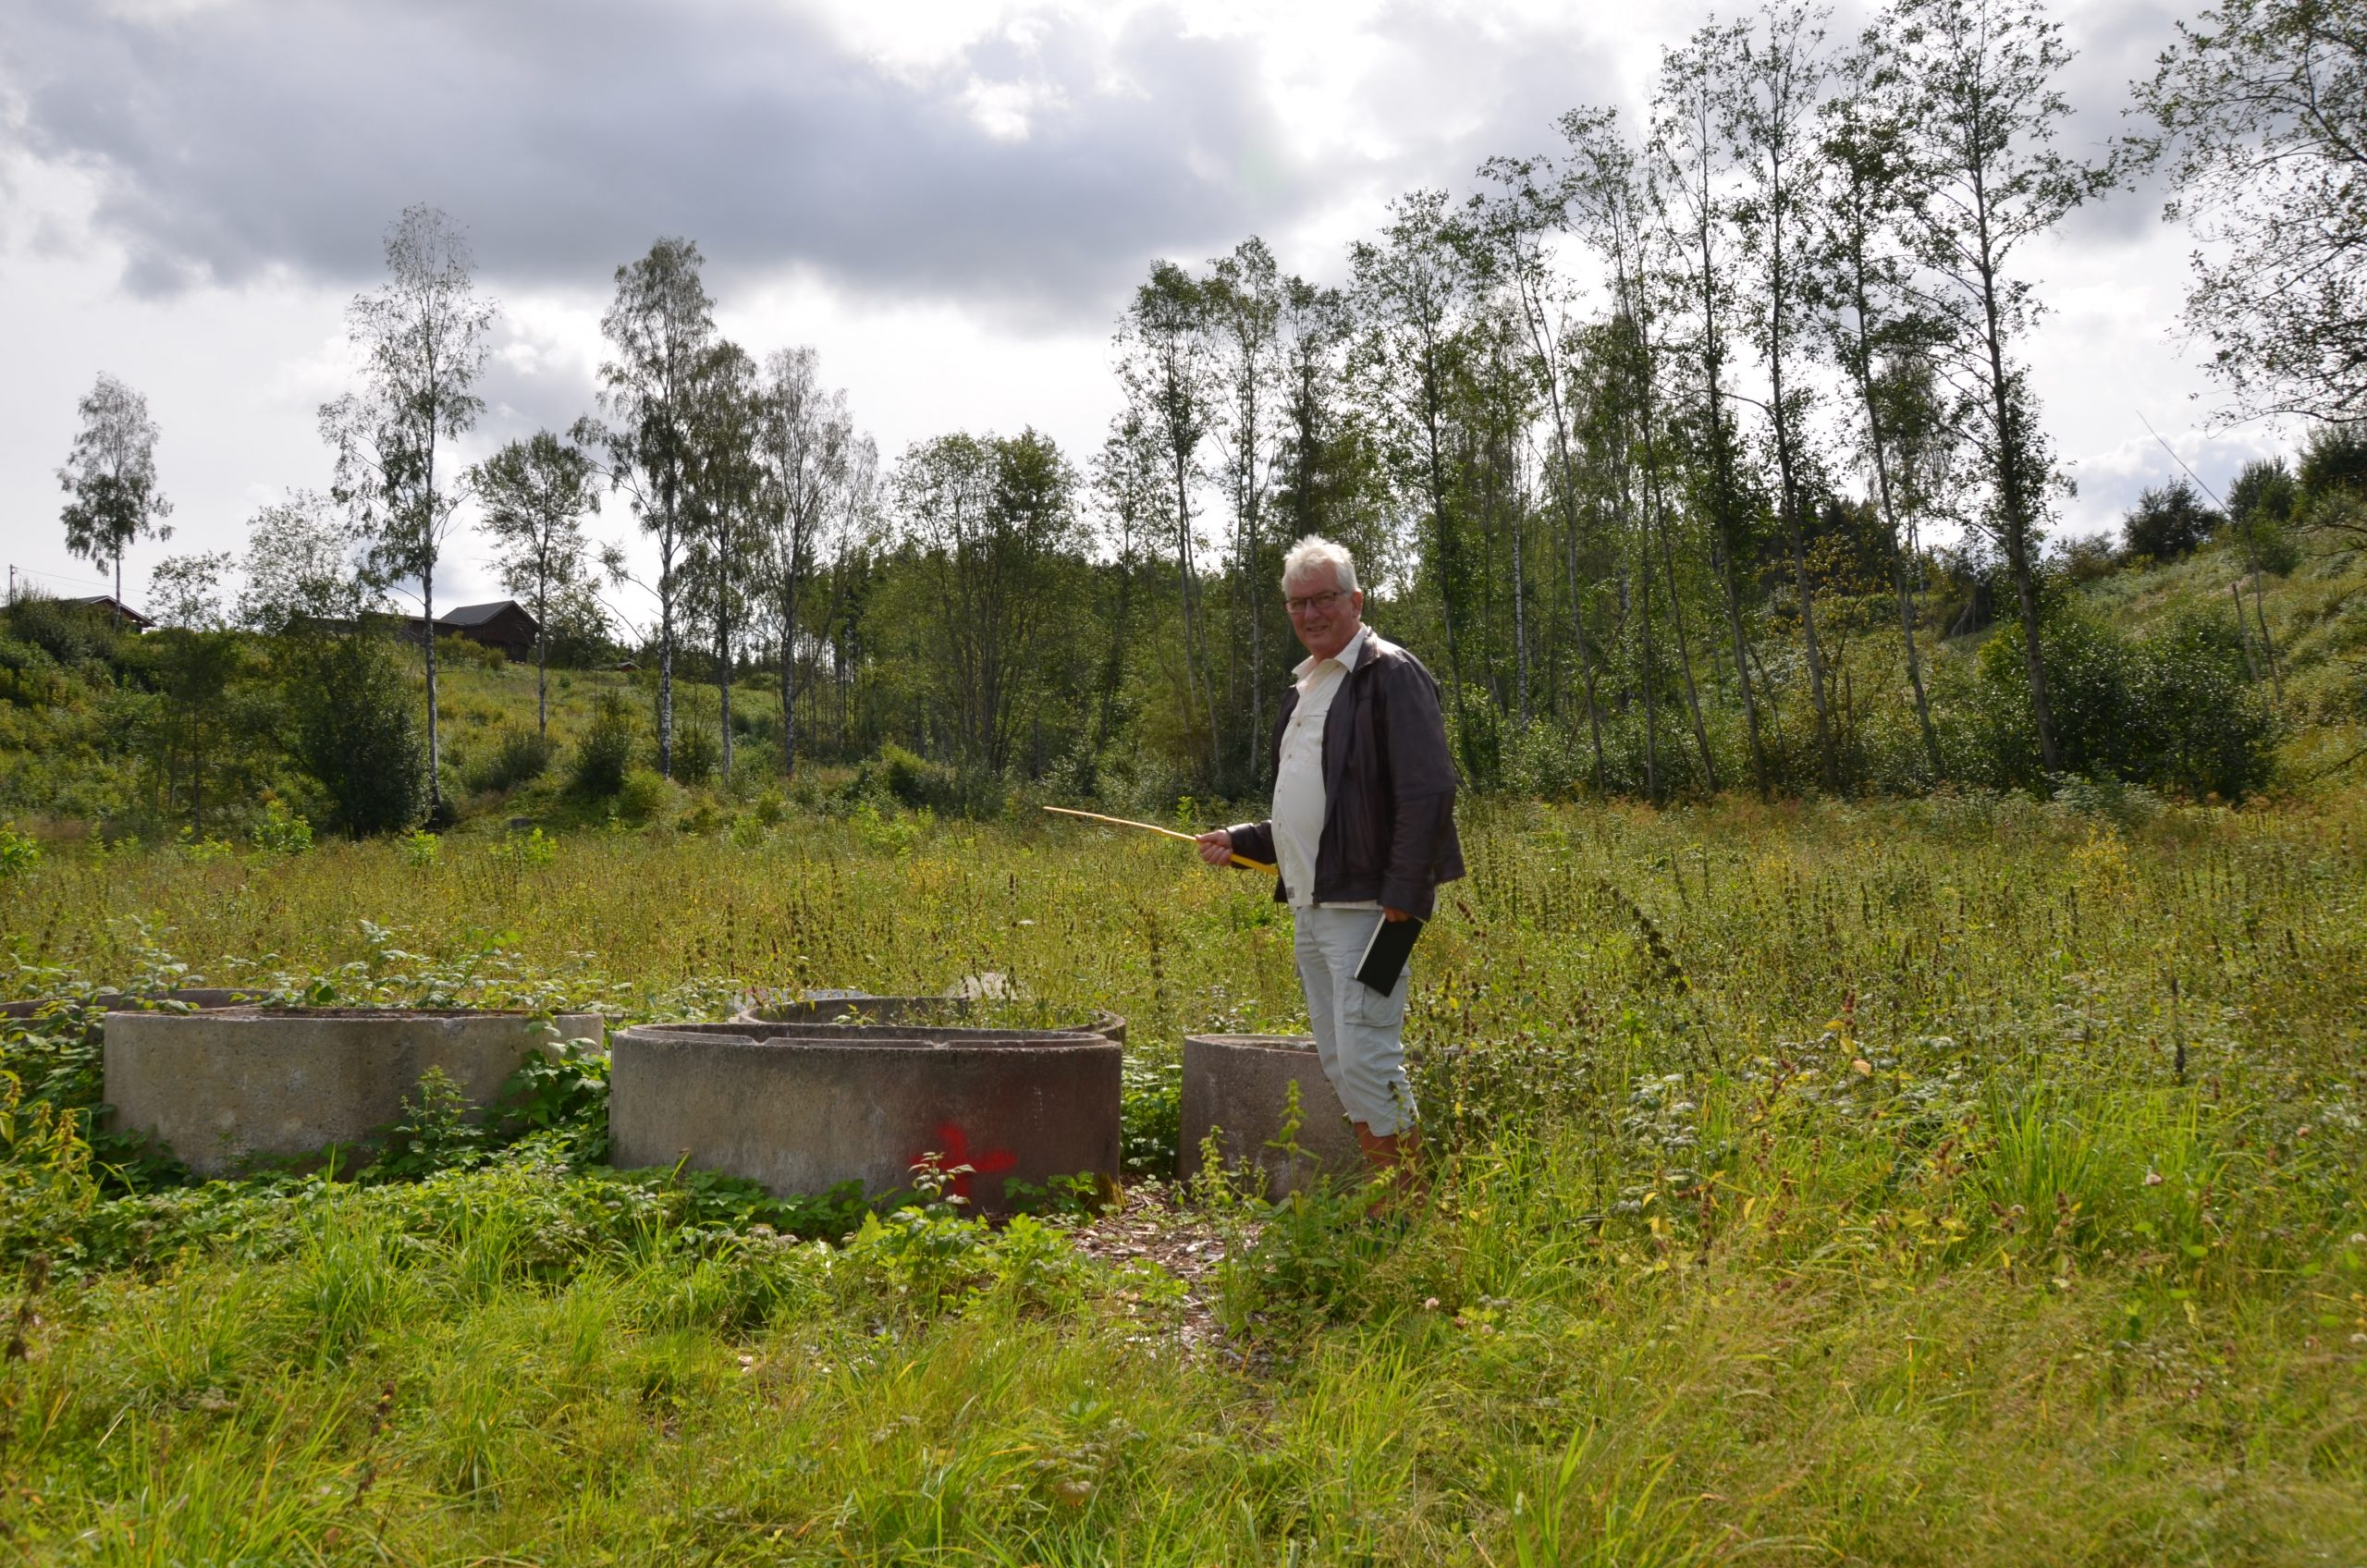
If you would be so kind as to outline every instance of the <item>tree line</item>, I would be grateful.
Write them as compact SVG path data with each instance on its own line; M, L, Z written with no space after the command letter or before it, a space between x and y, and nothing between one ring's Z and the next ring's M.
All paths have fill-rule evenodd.
M1641 123L1585 106L1561 116L1551 147L1486 159L1467 190L1405 193L1329 285L1292 273L1255 237L1199 266L1157 262L1120 311L1114 343L1122 405L1098 450L1072 455L1038 431L948 433L883 462L807 348L755 354L719 333L696 244L669 237L616 271L595 410L455 472L451 448L474 424L491 323L459 228L434 208L411 208L387 234L388 281L348 312L363 384L320 410L335 482L256 519L242 618L285 635L363 624L391 584L411 583L431 620L435 575L457 529L477 526L496 546L504 582L553 628L632 584L624 551L586 530L605 498L619 499L651 545L650 624L627 635L654 668L652 761L738 779L910 749L973 802L1022 778L1064 791L1146 799L1257 793L1279 684L1297 655L1274 588L1282 550L1310 532L1346 542L1376 588L1373 618L1438 670L1459 761L1473 783L1647 796L2025 784L2081 771L2238 794L2264 778L2276 665L2259 577L2290 568L2297 529L2355 545L2349 511L2298 507L2293 476L2273 462L2241 475L2220 521L2251 569L2253 616L2196 618L2145 651L2071 603L2083 549L2049 545L2065 475L2029 373L2044 311L2032 248L2149 165L2167 173L2174 217L2204 236L2185 326L2210 344L2234 413L2308 417L2320 472L2347 477L2362 383L2355 215L2363 36L2302 0L2231 0L2181 28L2134 97L2151 134L2079 146L2062 89L2072 51L2031 0L1894 0L1858 39L1833 38L1823 8L1779 0L1663 52ZM102 378L66 480L76 547L110 561L164 516L138 395ZM436 650L429 638L423 780L437 807ZM2130 520L2141 554L2186 500L2160 490ZM202 588L228 558L179 557L162 580ZM1978 660L1934 658L1949 633L1989 630ZM684 680L715 688L693 731L677 699Z

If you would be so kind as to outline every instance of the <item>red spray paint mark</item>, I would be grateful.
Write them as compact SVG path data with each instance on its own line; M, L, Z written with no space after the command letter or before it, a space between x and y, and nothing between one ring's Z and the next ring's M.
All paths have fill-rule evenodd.
M958 1124L948 1122L935 1129L936 1148L914 1156L911 1163L916 1165L933 1157L940 1169L959 1172L949 1179L947 1191L965 1200L972 1199L972 1176L999 1173L1016 1167L1016 1155L1008 1149L989 1149L972 1154L966 1133Z

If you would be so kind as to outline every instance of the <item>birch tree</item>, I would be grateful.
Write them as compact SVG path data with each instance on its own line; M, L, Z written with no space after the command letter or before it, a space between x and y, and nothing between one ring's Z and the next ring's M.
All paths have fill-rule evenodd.
M617 268L615 297L601 324L614 355L601 366L602 403L610 422L604 433L613 485L627 491L634 515L656 546L660 644L657 731L660 773L671 777L673 757L673 672L681 582L696 447L696 426L702 378L712 369L716 331L711 300L699 275L704 260L693 241L671 238L658 239L645 257Z
M1560 518L1575 649L1589 732L1594 789L1603 792L1606 768L1599 690L1600 649L1587 622L1587 573L1580 562L1593 554L1589 514L1581 507L1574 434L1577 390L1572 384L1571 343L1578 325L1571 293L1548 255L1549 236L1571 227L1576 170L1554 170L1543 159L1498 157L1482 165L1481 173L1498 187L1492 195L1473 199L1475 220L1495 255L1494 269L1511 293L1528 351L1531 376L1544 399L1554 473L1550 488ZM1576 111L1562 121L1566 137L1585 143L1613 132L1609 112Z
M536 624L537 733L547 741L547 667L553 598L584 582L592 547L582 524L585 515L598 509L597 466L586 447L597 435L588 422L580 421L564 435L544 430L526 439L510 442L472 470L472 486L483 504L485 529L497 546L496 565L505 590L532 600Z
M1155 263L1150 279L1138 288L1120 328L1121 380L1128 399L1160 450L1169 499L1169 539L1175 553L1183 628L1182 656L1193 727L1205 726L1206 763L1211 778L1221 790L1220 748L1207 652L1196 556L1198 541L1194 502L1200 450L1216 419L1218 397L1208 353L1204 290L1183 268L1165 261Z
M423 204L408 207L386 232L384 248L389 280L379 290L356 296L347 309L348 337L363 358L364 388L323 405L318 417L323 435L337 454L333 493L367 532L371 568L387 582L418 582L425 646L428 793L431 815L441 811L435 575L467 493L465 483L448 484L438 470L442 447L472 429L484 404L472 389L483 370L497 307L474 290L472 256L463 234L442 211Z
M1265 589L1269 553L1263 527L1279 430L1280 383L1282 372L1280 334L1285 290L1274 257L1263 241L1253 237L1213 263L1202 289L1216 384L1220 389L1223 412L1213 427L1225 494L1233 514L1235 624L1246 623L1249 646L1249 721L1245 750L1253 784L1262 783L1267 695L1264 655L1273 595Z
M2073 56L2036 0L1895 0L1868 43L1895 52L1907 98L1916 178L1910 212L1920 259L1940 282L1935 298L1947 313L1946 368L1966 410L1965 433L1981 456L1987 496L1975 520L1998 543L2014 587L2042 764L2051 773L2062 766L2042 649L2037 568L2052 493L2062 485L2042 430L2025 358L2027 340L2041 305L2017 264L2026 245L2052 232L2072 210L2106 191L2120 177L2117 153L2091 164L2064 153L2054 143L2071 110L2058 85Z
M160 486L154 455L160 433L143 396L116 377L102 373L77 406L81 424L58 481L70 498L61 514L69 552L114 574L115 621L122 619L122 558L127 548L141 538L168 539L172 529L162 521L173 510Z
M1932 782L1944 778L1945 768L1923 678L1909 579L1915 521L1900 471L1901 431L1907 410L1879 388L1883 363L1922 355L1930 349L1933 324L1916 298L1912 268L1899 234L1907 172L1907 137L1880 55L1862 48L1843 63L1846 91L1824 105L1823 156L1833 174L1822 212L1831 307L1823 320L1833 354L1857 398L1863 459L1886 545L1895 605L1919 725Z
M685 579L693 615L711 639L720 730L719 755L723 780L730 783L736 755L732 712L734 673L761 577L766 537L764 480L758 452L762 417L755 363L740 346L727 340L715 343L695 381L686 520Z
M1449 450L1453 388L1468 347L1465 335L1472 291L1459 216L1450 212L1442 191L1422 190L1394 201L1380 242L1358 241L1351 248L1354 296L1361 326L1360 353L1392 468L1429 517L1431 568L1448 655L1453 708L1467 769L1473 761L1465 686L1466 565Z
M1821 782L1830 790L1842 785L1827 665L1818 628L1815 586L1808 569L1806 534L1817 498L1809 432L1814 402L1806 362L1819 267L1813 246L1821 164L1816 120L1831 68L1819 9L1788 3L1766 6L1754 24L1705 39L1701 65L1718 79L1727 138L1743 184L1735 212L1744 251L1755 273L1745 291L1752 338L1768 385L1763 410L1775 459L1778 507L1802 627Z
M797 662L803 598L813 579L822 542L834 519L843 517L859 459L856 438L843 392L821 386L816 350L803 347L774 351L763 367L757 448L766 485L761 583L779 652L783 774L794 774L799 741L796 719Z
M1688 430L1699 473L1697 487L1709 527L1724 607L1756 788L1765 796L1773 788L1760 728L1744 603L1745 577L1758 546L1758 504L1741 443L1735 381L1735 339L1742 333L1739 266L1734 232L1735 174L1715 63L1735 46L1731 30L1704 30L1686 47L1664 55L1655 98L1645 184L1658 226L1666 230L1672 275L1686 313L1685 331L1674 348L1689 385ZM1618 154L1596 139L1572 138L1573 151L1600 167L1599 181L1615 178Z
M2165 163L2172 188L2163 216L2190 223L2198 240L2183 325L2212 348L2211 367L2231 394L2230 418L2292 413L2330 422L2353 422L2367 414L2367 256L2361 244L2362 201L2367 201L2367 30L2356 6L2315 0L2224 0L2177 26L2177 39L2136 93L2159 128L2143 151Z

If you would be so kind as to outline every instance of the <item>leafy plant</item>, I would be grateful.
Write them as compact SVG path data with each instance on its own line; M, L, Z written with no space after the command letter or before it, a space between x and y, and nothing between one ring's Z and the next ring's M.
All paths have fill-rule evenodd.
M298 854L310 851L313 841L312 823L292 811L285 802L275 796L264 801L262 815L251 832L255 848L264 854L279 855Z
M590 796L604 797L615 795L623 788L636 745L638 726L630 705L619 692L603 690L595 702L592 722L575 747L572 772L574 787Z
M38 841L29 835L18 830L12 822L0 822L0 880L28 874L40 864L41 852Z

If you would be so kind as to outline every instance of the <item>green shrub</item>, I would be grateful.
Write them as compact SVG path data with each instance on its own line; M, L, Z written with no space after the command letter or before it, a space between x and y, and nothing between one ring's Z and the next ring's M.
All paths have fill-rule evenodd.
M17 830L12 823L0 823L0 878L20 876L32 870L39 863L41 856L38 841L31 836Z
M573 782L578 790L594 796L612 796L623 789L636 741L637 724L631 706L619 692L609 691L600 693L592 722L576 746L573 764Z
M291 810L283 801L274 797L264 800L262 816L252 827L251 837L256 849L267 854L290 854L307 852L313 847L313 834L311 823Z
M647 823L663 814L671 803L677 791L676 787L651 768L634 767L627 772L616 795L616 808L621 819L636 824Z
M122 637L103 611L38 596L28 596L8 606L6 620L11 639L43 652L60 667L69 669L91 663L113 666L122 654Z
M2250 461L2238 473L2227 491L2227 525L2220 532L2240 553L2246 566L2281 576L2299 565L2300 552L2293 527L2300 509L2300 486L2281 458Z
M716 735L698 723L682 723L679 717L673 737L672 777L677 782L694 788L704 786L712 779L720 763L720 742Z
M2230 614L2187 608L2174 617L2168 627L2136 643L2130 668L2131 695L2126 769L2130 777L2198 798L2210 794L2238 801L2265 786L2271 774L2277 728L2273 713L2248 670L2242 630Z
M2208 540L2226 520L2207 503L2191 484L2183 478L2143 491L2137 506L2124 518L2123 532L2126 549L2132 556L2165 562L2189 554Z
M539 778L548 769L556 749L539 731L517 728L505 729L483 762L467 770L463 778L472 790L509 790Z
M285 701L292 722L295 756L325 795L331 823L354 837L405 830L419 822L426 806L426 765L413 699L401 662L383 637L356 633L305 636L290 641L283 666Z
M2367 427L2350 424L2324 424L2313 430L2304 447L2297 478L2303 501L2315 504L2367 489Z
M2069 604L2049 606L2040 634L2061 773L2118 779L2199 796L2239 799L2264 785L2273 765L2275 721L2245 668L2240 630L2225 612L2185 611L2153 637L2138 641ZM2050 789L2038 743L2019 626L2002 625L1979 650L1974 703L1988 782L2010 787Z
M452 633L444 633L436 637L436 652L439 665L449 668L497 670L504 668L510 661L505 650Z

